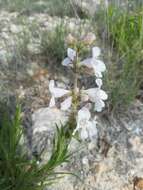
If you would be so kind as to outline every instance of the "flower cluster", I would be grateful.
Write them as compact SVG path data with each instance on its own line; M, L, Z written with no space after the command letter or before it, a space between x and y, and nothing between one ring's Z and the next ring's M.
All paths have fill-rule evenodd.
M74 91L76 89L73 89L69 90L56 87L55 84L54 80L49 81L49 89L52 96L50 102L49 107L53 107L57 104L56 103L55 99L63 97L62 98L65 100L61 102L60 106L61 110L65 111L68 110L72 110L72 106L74 103L74 96L78 97L79 102L78 103L77 112L76 117L77 125L73 132L74 133L78 131L80 134L81 139L93 138L97 133L96 124L97 123L95 119L95 117L92 121L90 110L89 112L89 107L91 108L94 103L94 110L100 113L105 106L105 105L104 101L107 100L108 96L105 91L101 90L102 84L102 73L106 70L106 66L105 65L99 58L101 51L99 47L93 47L92 50L92 57L86 59L81 61L80 62L78 56L78 52L71 48L67 48L67 57L63 60L62 65L68 67L72 68L74 72L75 65L78 70L82 67L86 67L89 69L93 70L93 72L95 76L95 81L96 85L95 88L83 89L79 89L77 85L73 87L77 89ZM84 102L84 105L81 109L81 104L83 104ZM89 40L87 35L86 40L86 41ZM77 81L75 81L75 84L77 84ZM74 80L79 80L75 77L76 79Z

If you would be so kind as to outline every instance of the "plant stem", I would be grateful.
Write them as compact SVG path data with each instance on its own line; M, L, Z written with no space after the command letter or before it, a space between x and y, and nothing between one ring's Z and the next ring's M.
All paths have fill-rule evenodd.
M73 62L74 68L73 69L74 73L74 77L73 92L73 104L72 108L73 110L72 109L74 116L75 117L76 117L77 111L77 107L78 103L77 105L78 91L78 70L77 66L78 60L78 53L77 53L74 63Z

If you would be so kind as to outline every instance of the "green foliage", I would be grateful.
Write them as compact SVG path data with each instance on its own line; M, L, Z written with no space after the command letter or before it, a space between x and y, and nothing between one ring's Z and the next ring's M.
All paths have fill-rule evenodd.
M42 51L43 55L48 58L49 64L52 60L54 64L61 63L61 62L64 57L66 53L65 42L66 30L63 23L62 23L58 25L54 28L56 29L50 32L44 32L42 35L41 43Z
M115 46L118 51L121 55L126 54L124 53L132 54L134 49L138 48L140 50L143 44L143 30L142 32L143 25L143 21L142 23L143 18L143 14L142 9L140 10L128 11L130 10L123 10L123 11L118 8L117 8L110 6L109 7L107 11L106 23L108 23L108 30L109 34L108 34L113 46ZM133 48L131 51L131 47Z
M106 78L106 87L109 91L111 103L112 108L115 109L120 107L124 108L128 106L134 100L138 93L140 85L143 80L142 64L141 63L143 59L143 51L142 53L143 45L143 9L142 7L130 10L131 9L123 9L122 8L111 5L98 15L99 20L102 18L105 22L104 21L105 26L99 26L105 31L106 35L104 41L110 45L107 47L108 51L107 58L107 62L111 62L109 66L108 71Z
M21 110L20 106L16 106L16 110L14 115L7 109L4 111L1 106L0 121L0 189L7 190L43 190L45 186L50 185L56 180L61 177L62 173L54 171L56 167L65 162L68 162L70 156L68 152L68 147L70 138L67 138L64 131L66 125L61 127L60 130L57 126L57 133L54 138L53 143L53 150L51 156L49 160L46 164L42 165L38 165L36 159L31 159L33 160L28 159L27 153L22 151L23 147L20 144L20 140L23 134L23 131L21 127Z

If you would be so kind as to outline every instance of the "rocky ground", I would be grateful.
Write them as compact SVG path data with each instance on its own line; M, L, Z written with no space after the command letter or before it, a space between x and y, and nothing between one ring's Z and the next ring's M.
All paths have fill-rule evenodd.
M52 147L52 139L55 132L55 123L65 122L67 119L67 114L55 108L51 110L48 108L49 96L48 86L49 80L53 77L61 81L57 86L65 86L69 84L69 80L62 74L50 73L47 63L41 56L41 42L40 38L43 31L53 30L54 28L61 20L60 18L48 16L47 14L34 14L27 16L21 16L18 12L9 13L5 11L1 11L0 16L0 84L1 98L6 96L8 97L19 93L24 95L26 102L24 102L25 123L24 124L28 141L28 145L31 152L40 152L44 150L43 161L47 160L50 155L50 151ZM135 183L136 189L143 190L136 177L143 178L143 103L138 100L132 104L132 105L127 112L118 114L116 116L103 114L97 116L98 123L97 128L98 133L94 140L79 143L79 142L73 139L70 145L70 151L74 153L69 164L66 164L57 169L60 171L69 171L79 176L79 179L71 175L67 175L56 184L47 190L117 190L134 190L133 187ZM78 30L79 24L81 21L74 18L66 18L65 20L68 24L69 30ZM88 20L85 25L85 31L89 28ZM85 8L91 7L89 3L87 7L85 1ZM24 60L27 55L28 59ZM95 4L99 4L97 0Z
M77 32L82 23L82 27L86 30L82 30L85 31L91 27L88 20L83 22L79 19L75 18L71 18L65 17L64 20L58 17L52 17L48 15L43 13L39 14L26 15L21 15L17 12L10 13L5 11L1 11L0 16L0 62L0 88L3 93L1 93L1 97L8 95L8 96L14 94L15 90L20 90L22 85L26 91L26 96L30 90L31 95L37 92L32 92L34 88L34 90L39 91L36 93L41 93L46 99L45 91L44 95L43 92L44 88L42 89L40 88L41 84L47 83L46 85L48 86L47 80L51 77L57 78L55 71L53 73L49 72L49 60L43 56L43 51L47 51L46 47L42 46L43 35L46 33L47 34L55 30L56 27L62 23L66 29L72 32ZM57 69L61 67L61 63L58 64L60 65L52 66ZM32 85L32 90L28 88Z
M96 137L92 141L80 142L80 143L74 139L71 142L69 150L74 153L70 163L58 168L58 171L72 172L80 177L80 180L72 175L67 176L62 179L56 184L50 188L46 188L49 190L64 190L68 189L73 190L101 190L105 189L108 190L132 190L135 182L136 177L143 177L143 120L142 116L143 112L143 104L137 101L130 109L127 113L121 114L115 118L109 115L108 119L102 116L98 116L98 122L97 129L98 133ZM49 151L51 148L50 138L51 140L55 130L55 117L58 124L61 120L66 121L67 117L66 113L62 112L57 109L42 108L36 111L33 115L33 124L32 129L33 133L33 143L35 150L39 151L46 147L44 153L43 160L46 160L49 156Z

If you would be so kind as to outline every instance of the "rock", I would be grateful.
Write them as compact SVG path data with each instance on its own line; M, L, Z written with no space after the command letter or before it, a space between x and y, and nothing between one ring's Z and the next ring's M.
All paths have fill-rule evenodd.
M50 186L52 187L47 187L46 190L75 190L75 189L70 178L71 178L73 177L65 176L64 178L60 180L60 178L56 184L55 182L55 185Z
M14 33L15 34L19 33L21 30L17 25L11 24L10 27L10 32Z
M3 67L7 67L9 62L10 62L13 56L13 54L12 53L7 51L3 49L1 49L0 52L0 63Z
M52 142L50 145L50 141L54 140L53 139L53 137L56 131L56 125L60 127L62 123L63 124L67 121L68 117L67 117L65 112L63 112L56 108L50 109L52 108L42 108L33 113L32 118L33 125L32 128L32 148L33 150L31 151L36 151L40 153L46 146L48 141L49 142L48 153L52 146Z
M36 133L41 133L43 131L52 131L54 130L54 126L58 125L59 127L62 123L63 124L67 121L67 117L64 112L63 112L60 110L56 108L42 108L38 110L34 113L33 113L32 117L33 125L33 131L34 135Z
M135 137L131 137L129 140L130 145L131 143L132 149L133 151L138 152L142 154L143 154L143 144L142 139L143 141L142 137L141 139L140 136L133 136Z
M0 50L0 61L2 64L6 64L7 66L7 51L5 50Z

